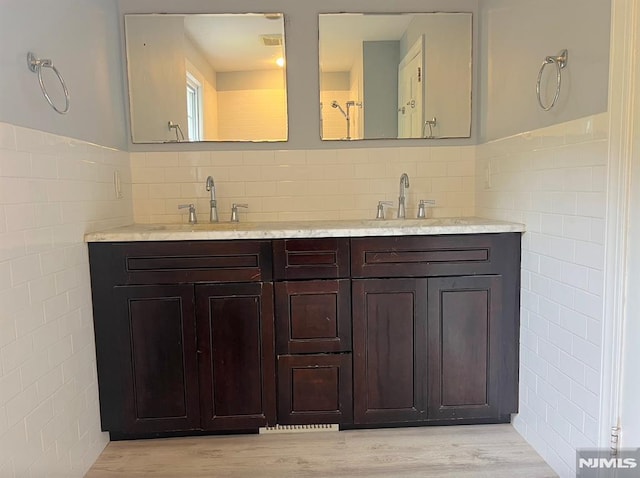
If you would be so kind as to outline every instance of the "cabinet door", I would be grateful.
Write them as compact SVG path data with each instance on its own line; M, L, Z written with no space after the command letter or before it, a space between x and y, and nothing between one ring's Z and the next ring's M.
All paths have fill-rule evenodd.
M275 423L275 366L273 300L272 283L244 283L238 284L196 285L196 297L202 426L205 430L228 429L251 429Z
M352 288L353 317L354 391L354 424L393 423L424 420L426 407L426 363L427 279L372 279L368 280L354 280Z
M278 424L308 424L331 423L348 424L352 423L352 367L351 354L324 354L320 355L283 355L278 357Z
M108 337L99 337L97 345L102 366L100 402L103 414L103 427L109 431L127 434L191 430L199 428L199 409L193 286L187 285L168 286L131 286L114 288L114 312L110 326L112 330Z
M428 306L428 369L429 373L428 410L429 419L458 419L497 418L499 401L500 335L500 320L502 297L502 278L498 276L468 276L429 279Z

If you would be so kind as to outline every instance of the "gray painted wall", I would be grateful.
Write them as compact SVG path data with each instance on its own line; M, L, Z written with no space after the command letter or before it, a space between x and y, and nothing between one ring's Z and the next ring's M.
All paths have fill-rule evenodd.
M318 53L318 14L344 12L390 12L469 11L477 13L479 0L399 0L392 2L385 0L324 0L320 2L293 0L218 0L214 3L210 0L119 0L120 14L161 12L172 13L255 13L279 11L285 14L287 69L289 142L269 144L227 143L148 145L130 145L133 151L191 150L214 149L303 149L371 147L466 144L473 144L475 139L463 140L372 140L345 142L321 142L320 137L320 111ZM476 124L474 120L473 127L475 132Z
M398 91L398 67L400 60L400 41L364 41L363 46L363 102L364 124L364 137L371 138L398 138L398 96L389 94L389 92Z
M126 149L128 144L124 113L123 84L119 25L116 2L112 0L3 0L0 4L0 96L0 121L84 140L106 146ZM52 59L67 83L71 98L70 112L63 116L58 114L49 106L41 93L36 74L27 69L26 55L30 50L40 57ZM44 78L52 96L64 105L61 89L51 71L45 71Z
M479 11L478 0L398 0L391 5L387 0L326 0L312 4L295 0L270 0L267 10L263 0L218 0L214 5L208 0L118 0L120 15L116 13L115 0L57 0L54 6L48 0L3 0L0 6L0 65L0 121L72 137L107 146L126 148L130 143L123 93L123 47L120 41L123 13L171 12L176 13L247 12L282 11L286 15L289 121L289 142L273 144L241 144L243 149L296 149L370 147L464 144L501 137L607 110L610 13L610 0L482 0L480 42L474 41L474 65L480 65L480 78L474 90L472 138L468 140L437 141L411 140L383 140L352 142L322 142L319 137L319 99L317 35L317 14L341 12L444 11ZM47 105L40 91L36 76L26 68L26 54L30 49L40 56L53 59L67 81L72 101L70 113L61 117ZM564 87L558 107L549 113L539 109L535 96L535 81L543 58L564 48L569 48L570 64L563 74ZM238 149L239 144L133 145L132 150ZM47 76L47 82L55 97L55 80ZM477 13L474 17L474 28L479 25Z
M481 66L480 141L500 138L593 114L607 111L611 0L483 0L481 8L480 45ZM562 89L557 106L547 113L538 106L535 89L538 73L545 56L556 55L563 48L569 49L569 64L562 72ZM548 66L545 70L545 76L554 70ZM552 73L548 77L555 82L555 77Z
M181 126L182 133L187 135L187 104L185 99L186 81L186 37L183 17L169 16L152 17L144 16L131 16L126 18L127 44L128 83L136 94L131 97L130 108L132 112L132 136L136 141L159 142L175 140L177 136L176 131L168 129L167 122L171 121Z

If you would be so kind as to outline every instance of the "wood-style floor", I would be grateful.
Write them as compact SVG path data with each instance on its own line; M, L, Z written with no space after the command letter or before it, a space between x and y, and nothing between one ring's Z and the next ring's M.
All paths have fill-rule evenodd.
M111 442L86 476L92 478L153 476L158 477L246 477L250 478L359 477L384 477L389 478L412 477L436 477L537 478L557 476L535 451L524 441L510 425L458 426L406 428L328 432L218 436Z

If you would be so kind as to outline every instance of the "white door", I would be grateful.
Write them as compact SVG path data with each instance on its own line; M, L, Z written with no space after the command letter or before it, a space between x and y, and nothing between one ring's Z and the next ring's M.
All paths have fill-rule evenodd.
M640 355L640 65L637 52L640 48L640 36L628 34L640 29L640 0L614 0L612 10L612 30L610 50L610 78L615 78L609 85L609 157L607 185L607 223L604 292L605 302L603 328L599 434L598 446L604 448L611 445L611 427L617 424L621 427L618 446L622 448L640 448L640 379L639 375Z
M634 142L634 160L631 165L632 171L631 191L629 205L629 223L627 267L627 286L625 318L623 328L623 349L620 415L621 432L620 437L620 446L624 448L635 447L640 447L640 374L638 370L640 363L640 159L638 155L640 151L640 138ZM636 108L635 121L636 128L640 129L640 105Z
M398 138L422 138L424 85L423 78L423 44L424 40L422 36L411 48L400 63L398 70Z

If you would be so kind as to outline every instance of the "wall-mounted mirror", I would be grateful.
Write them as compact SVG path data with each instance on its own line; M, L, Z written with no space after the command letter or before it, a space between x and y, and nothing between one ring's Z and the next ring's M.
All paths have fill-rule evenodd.
M217 14L207 15L145 14L125 15L125 33L130 103L132 142L137 143L156 143L190 141L286 141L288 136L283 13L267 14Z
M319 19L321 133L322 140L348 140L390 138L465 138L471 135L472 40L472 13L430 13L364 14L320 14Z

